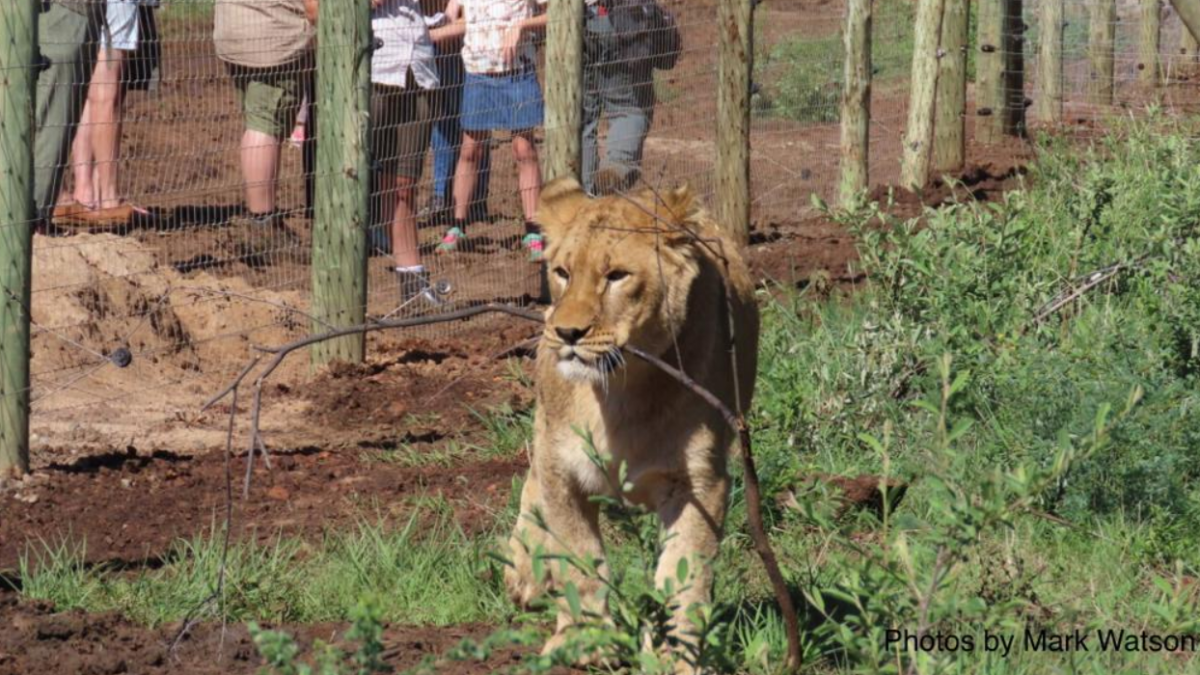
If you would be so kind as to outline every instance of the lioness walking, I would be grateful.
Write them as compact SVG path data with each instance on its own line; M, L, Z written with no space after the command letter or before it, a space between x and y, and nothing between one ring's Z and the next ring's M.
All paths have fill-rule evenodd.
M537 216L547 235L547 261L553 302L538 349L535 434L530 471L521 496L521 514L509 543L514 565L506 571L506 583L516 602L527 604L546 590L546 582L561 589L568 580L577 584L586 610L603 613L599 582L570 568L565 577L557 564L548 564L552 577L541 584L534 576L531 555L538 550L599 560L603 553L597 506L589 498L602 494L618 496L618 467L624 462L632 489L622 496L657 512L668 534L655 578L659 586L675 578L684 557L690 572L673 608L675 637L686 642L690 626L687 607L710 599L713 560L721 537L729 490L728 458L737 438L719 414L699 397L653 366L621 351L627 345L636 346L676 366L735 410L749 407L754 386L759 322L753 285L740 249L745 245L700 210L686 187L659 196L648 190L637 195L590 199L573 179L560 179L545 187ZM560 609L556 634L545 647L548 652L562 644L573 617L565 606ZM597 465L593 455L608 458L607 469ZM725 280L733 290L727 303Z

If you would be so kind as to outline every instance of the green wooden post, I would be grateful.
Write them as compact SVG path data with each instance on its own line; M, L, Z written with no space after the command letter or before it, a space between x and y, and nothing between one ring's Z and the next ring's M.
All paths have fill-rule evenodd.
M319 5L317 56L317 110L319 114L317 146L315 204L312 247L313 286L312 291L313 333L360 324L365 320L367 281L367 238L370 169L368 152L371 30L369 2L324 2ZM314 366L336 360L359 362L364 358L365 337L359 334L313 344L312 355Z
M944 0L919 0L916 18L908 120L902 150L901 185L912 190L923 188L928 179L932 150L934 115L937 87L939 46Z
M716 172L717 213L720 221L740 235L742 241L748 241L750 221L750 95L752 64L752 9L750 0L718 0L718 78Z
M1117 14L1115 0L1092 0L1091 9L1088 50L1089 54L1089 98L1091 103L1105 106L1113 104L1115 95L1115 41Z
M848 209L869 185L869 142L871 63L872 0L849 0L844 38L844 85L840 104L841 142L841 178L839 190L840 206Z
M961 168L965 161L966 60L966 50L969 26L968 17L968 0L945 0L941 32L941 56L938 66L935 131L932 166L936 172L950 172Z
M545 76L546 121L545 128L546 162L544 171L547 181L569 175L579 179L581 171L581 135L582 119L584 0L555 0L549 3L546 37L546 59L548 66Z
M1004 23L1003 0L978 0L977 25L977 47L979 51L976 62L976 85L975 89L976 105L975 139L980 143L989 144L998 142L1003 135L1004 125L1004 42L1003 37Z
M38 52L37 45L37 18L40 0L2 0L0 4L0 481L25 474L29 469L30 308L32 279L32 231L36 213L33 197L34 160L33 149Z
M1063 107L1063 64L1064 0L1041 0L1040 34L1038 70L1039 74L1038 78L1039 92L1035 101L1035 112L1038 119L1048 124L1058 124L1062 123Z
M1141 0L1141 10L1139 38L1139 79L1144 85L1155 86L1161 82L1161 68L1159 56L1161 27L1161 0Z

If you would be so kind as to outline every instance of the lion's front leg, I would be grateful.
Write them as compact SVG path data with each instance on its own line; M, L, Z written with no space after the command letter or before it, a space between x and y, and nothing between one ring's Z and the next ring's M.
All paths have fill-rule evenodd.
M666 533L666 539L656 572L656 586L662 590L669 584L675 592L671 633L691 660L696 654L694 634L698 628L687 613L691 607L709 604L713 579L712 564L715 560L722 534L729 489L728 475L708 475L692 476L686 490L680 489L657 509ZM694 665L683 661L680 653L681 660L677 672L684 673L698 672ZM680 564L683 559L687 560L686 569Z
M507 551L512 566L505 568L504 576L506 587L513 602L523 609L528 609L534 600L546 593L548 579L535 576L532 560L539 550L544 551L546 546L545 530L541 525L541 514L544 510L535 469L531 468L527 475L521 494L519 515L508 542Z

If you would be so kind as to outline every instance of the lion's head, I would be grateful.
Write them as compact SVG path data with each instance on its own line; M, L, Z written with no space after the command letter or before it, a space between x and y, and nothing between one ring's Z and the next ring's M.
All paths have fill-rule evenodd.
M625 362L620 349L629 343L657 353L665 352L687 318L689 291L700 270L694 224L698 213L690 190L686 187L659 194L648 190L636 195L589 198L574 179L559 179L544 187L537 217L546 232L549 282L553 302L543 333L543 346L556 360L556 372L570 381L601 383Z

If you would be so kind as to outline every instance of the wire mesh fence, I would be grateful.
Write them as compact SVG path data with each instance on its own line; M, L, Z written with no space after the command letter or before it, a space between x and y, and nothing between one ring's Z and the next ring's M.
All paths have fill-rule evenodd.
M548 71L581 67L581 174L586 187L595 192L688 182L709 205L715 198L719 29L716 0L584 0L581 65L546 59L544 4L533 0L362 0L372 6L370 38L318 39L316 0L30 0L37 12L1 11L6 86L0 94L6 121L18 105L33 106L35 219L4 218L5 247L33 228L30 386L35 428L115 414L124 406L150 406L169 416L183 390L191 401L242 365L251 343L283 341L321 327L312 313L315 187L332 177L318 170L318 138L323 123L344 124L342 109L321 110L320 50L334 50L369 67L362 133L335 151L366 151L370 197L366 210L366 315L376 318L446 310L484 301L533 303L540 293L540 242L535 213L547 127L543 89ZM794 222L805 217L813 196L834 200L843 160L839 153L845 5L837 0L767 0L755 6L751 108L751 214L754 222ZM1068 133L1091 131L1108 116L1156 102L1191 111L1198 47L1169 4L1152 3L1160 24L1154 49L1161 77L1147 86L1143 25L1151 10L1130 0L1025 0L1001 45L1009 87L1006 106L1019 108L1023 132L1044 122L1026 108L1044 96L1045 3L1062 2L1060 110ZM870 185L897 182L913 59L913 1L877 0L873 8ZM982 50L975 30L983 1L972 2L966 73L974 84ZM22 64L9 36L34 35L41 60ZM13 89L17 70L37 73L35 100L23 101ZM1097 96L1098 64L1110 57L1112 97ZM963 112L969 137L980 116L972 83ZM20 134L5 133L3 152L10 163L25 152ZM972 145L971 161L987 160L987 147ZM435 339L456 326L421 329ZM12 396L17 379L7 378L3 396ZM8 275L8 297L21 296Z

